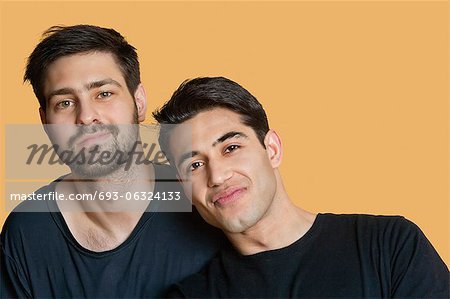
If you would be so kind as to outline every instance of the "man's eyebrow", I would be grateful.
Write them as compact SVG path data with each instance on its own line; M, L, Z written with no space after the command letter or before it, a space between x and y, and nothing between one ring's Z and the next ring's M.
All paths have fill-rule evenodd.
M89 90L100 87L104 85L111 84L119 87L123 87L122 86L119 82L110 78L107 78L107 79L91 82L85 85L85 89ZM47 101L51 99L53 97L57 95L62 95L75 94L76 92L77 91L73 88L66 87L51 91L47 97Z
M213 147L217 145L218 143L222 143L227 140L233 138L240 138L240 137L248 139L248 136L242 132L232 131L226 133L217 139L212 145Z
M177 162L178 168L180 168L181 164L186 160L199 154L199 152L197 151L190 151L192 152L188 152L182 155L179 162L178 163Z
M114 85L118 87L122 87L122 85L118 82L117 81L110 78L107 78L107 79L91 82L86 85L85 86L86 89L89 90L100 87L104 85L110 84Z
M47 101L51 99L53 97L57 95L64 95L73 94L75 93L75 89L65 87L67 88L61 88L53 91L49 93L49 95L47 97Z

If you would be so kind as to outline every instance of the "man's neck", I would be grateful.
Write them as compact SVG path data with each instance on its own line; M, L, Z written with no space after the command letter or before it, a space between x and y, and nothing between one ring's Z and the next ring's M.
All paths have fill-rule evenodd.
M150 203L146 200L135 200L134 194L153 192L155 185L155 170L152 164L147 165L142 164L126 171L120 170L109 176L94 180L87 180L72 174L66 177L67 181L59 182L56 187L57 193L64 193L67 199L70 194L85 196L88 200L81 200L58 202L58 206L73 236L83 247L95 251L102 251L114 249L127 239L135 227Z
M302 237L311 227L315 221L316 215L308 212L294 205L290 200L288 196L283 190L282 194L277 196L268 212L255 225L241 233L231 233L225 232L230 241L239 252L244 255L250 255L265 251L273 250L283 248L290 245Z
M92 212L123 212L127 211L136 212L143 212L142 207L148 207L148 202L140 202L134 200L134 194L141 194L141 192L152 192L155 185L155 172L153 164L134 164L128 169L120 168L111 173L100 177L92 178L82 176L76 173L72 173L65 177L63 181L58 183L56 188L59 193L64 193L66 197L71 194L80 197L85 197L85 199L70 202L66 205L61 204L59 208L65 208L67 207L74 208L79 211Z

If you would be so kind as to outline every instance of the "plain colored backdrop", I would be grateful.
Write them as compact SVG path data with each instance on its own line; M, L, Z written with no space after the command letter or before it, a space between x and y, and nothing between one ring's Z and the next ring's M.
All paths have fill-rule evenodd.
M284 144L284 160L281 170L288 192L297 204L313 212L356 213L403 215L419 225L449 266L449 190L448 161L449 31L449 1L265 1L227 2L207 1L89 2L30 2L2 1L0 5L0 41L1 155L2 175L1 194L5 194L4 183L20 179L8 176L5 172L5 124L39 124L38 103L29 85L21 83L26 59L40 39L41 33L52 25L85 23L116 28L138 49L143 83L149 96L148 123L152 123L151 112L164 103L183 80L199 76L226 76L242 84L260 100L268 113L270 124L281 136ZM1 200L0 224L8 215Z

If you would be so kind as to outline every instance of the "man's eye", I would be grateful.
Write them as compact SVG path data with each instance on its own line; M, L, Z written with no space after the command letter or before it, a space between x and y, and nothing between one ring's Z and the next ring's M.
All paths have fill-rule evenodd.
M64 100L60 102L56 105L57 110L58 109L66 109L72 106L73 104L73 102L69 100Z
M229 153L234 151L239 148L241 147L238 145L231 145L227 147L226 148L224 152L225 153Z
M205 163L199 161L195 162L189 165L189 169L187 169L191 172L192 172L204 165L204 164Z
M102 92L96 97L99 98L106 98L111 96L113 94L110 92Z

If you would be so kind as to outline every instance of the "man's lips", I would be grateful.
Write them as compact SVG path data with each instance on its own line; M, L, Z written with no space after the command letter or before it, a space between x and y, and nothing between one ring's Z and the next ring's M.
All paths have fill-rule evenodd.
M85 147L93 143L98 143L96 142L102 141L108 138L111 134L111 132L107 131L102 131L94 133L91 134L87 134L80 138L80 139L77 143L77 145L81 147Z
M230 187L214 195L212 199L212 203L215 205L224 205L228 203L237 199L238 198L245 192L246 188L242 187Z

